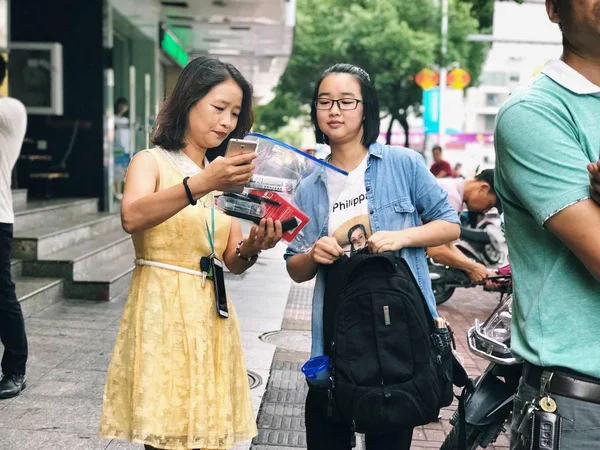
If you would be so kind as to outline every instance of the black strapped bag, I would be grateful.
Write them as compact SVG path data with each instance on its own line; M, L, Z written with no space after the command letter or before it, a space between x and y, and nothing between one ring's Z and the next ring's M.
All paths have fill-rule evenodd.
M425 424L437 419L440 408L452 403L453 356L448 328L438 330L420 289L406 261L397 257L395 253L387 252L382 254L358 254L351 257L343 257L328 268L324 308L324 335L326 352L330 357L332 380L330 397L335 403L338 419L350 424L353 430L364 433L385 434Z

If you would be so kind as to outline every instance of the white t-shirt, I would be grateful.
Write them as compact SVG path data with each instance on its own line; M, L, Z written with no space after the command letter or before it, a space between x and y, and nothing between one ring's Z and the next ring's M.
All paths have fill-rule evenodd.
M449 202L459 215L461 215L463 211L464 207L464 186L465 180L460 178L444 178L440 179L437 179L437 182L448 195Z
M364 247L367 240L372 234L370 223L364 175L367 167L368 159L368 154L359 165L343 179L328 181L328 189L330 209L329 214L329 236L335 237L339 245L350 254Z
M13 223L14 219L11 188L11 180L12 170L19 156L26 130L27 119L27 115L25 107L20 101L12 98L0 98L0 223Z
M116 116L114 117L115 129L115 140L114 144L116 149L122 150L126 154L130 154L130 137L129 118Z

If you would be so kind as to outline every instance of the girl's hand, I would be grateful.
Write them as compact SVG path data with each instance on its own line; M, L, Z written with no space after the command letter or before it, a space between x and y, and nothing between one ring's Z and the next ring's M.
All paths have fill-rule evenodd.
M405 244L402 231L379 231L375 233L368 239L367 244L372 254L373 253L382 253L386 251L397 251L404 248Z
M331 264L345 253L335 238L326 236L319 239L312 248L309 253L314 262L318 264Z

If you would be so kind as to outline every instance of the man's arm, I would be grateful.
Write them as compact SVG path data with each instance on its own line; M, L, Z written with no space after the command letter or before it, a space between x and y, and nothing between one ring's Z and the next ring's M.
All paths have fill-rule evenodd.
M578 258L595 277L600 281L600 206L592 200L588 199L570 206L566 208L547 220L546 225L547 229L557 236Z
M446 265L450 267L462 270L468 273L471 280L475 283L483 281L488 277L488 270L482 265L472 260L462 253L453 243L450 243L445 245L434 247L429 247L427 250L427 254L437 263Z

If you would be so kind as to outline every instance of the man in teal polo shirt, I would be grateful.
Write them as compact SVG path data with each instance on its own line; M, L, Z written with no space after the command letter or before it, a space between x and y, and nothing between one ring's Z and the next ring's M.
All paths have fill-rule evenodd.
M549 62L540 76L511 96L498 115L495 140L497 157L496 186L505 213L506 233L514 279L512 349L515 355L525 361L518 397L515 403L511 435L511 449L539 448L536 443L531 447L533 435L525 402L536 402L547 395L557 404L556 414L562 418L561 450L599 448L600 433L600 205L591 198L588 166L600 158L600 0L545 0L549 18L562 28L564 50L561 60Z

